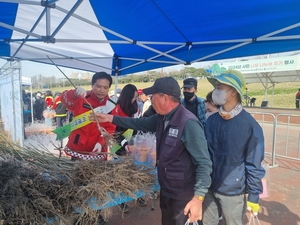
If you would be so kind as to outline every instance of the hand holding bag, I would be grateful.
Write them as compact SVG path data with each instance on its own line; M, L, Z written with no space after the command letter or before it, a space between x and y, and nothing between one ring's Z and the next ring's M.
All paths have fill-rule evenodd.
M249 225L260 225L260 222L257 216L255 216L252 214L250 214L249 223Z
M185 225L189 225L190 223L189 219L188 219L185 224ZM195 225L198 225L198 222L194 222L191 224Z

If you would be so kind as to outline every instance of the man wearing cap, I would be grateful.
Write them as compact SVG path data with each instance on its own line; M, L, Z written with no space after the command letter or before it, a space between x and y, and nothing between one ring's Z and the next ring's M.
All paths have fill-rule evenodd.
M141 102L143 102L143 106L141 112L142 112L141 115L142 117L146 111L147 111L151 104L151 101L149 97L143 93L142 89L139 89L138 92L138 97Z
M143 93L142 90L143 89L138 89L138 96L137 100L138 108L139 109L138 112L138 116L142 116L141 115L143 112L143 106L144 104L140 97Z
M205 113L206 113L204 99L201 98L196 96L197 90L197 80L194 78L186 78L183 82L183 93L184 97L181 101L182 105L195 115L199 120L204 127L205 125L206 118Z
M205 197L203 205L203 225L218 225L219 221L218 209L221 209L227 225L240 225L244 224L244 217L247 204L247 210L257 216L259 209L259 194L263 192L261 180L265 173L261 163L264 158L264 139L261 127L251 115L243 109L241 102L243 92L246 86L245 78L239 71L229 70L218 76L208 78L209 82L216 88L211 95L214 103L221 106L218 113L212 115L206 120L205 132L210 153L213 165L212 182L211 186ZM248 193L248 199L246 200L246 193Z
M157 158L157 164L158 178L161 189L160 194L160 206L162 214L162 225L184 225L189 217L189 222L194 222L202 219L202 202L210 184L211 162L207 148L207 145L202 126L197 118L180 104L180 97L181 93L180 88L176 80L171 77L158 78L152 87L142 90L147 95L152 94L152 105L158 114L145 118L127 118L104 114L97 113L96 115L101 122L111 122L122 127L145 131L156 132ZM95 120L95 114L91 119Z

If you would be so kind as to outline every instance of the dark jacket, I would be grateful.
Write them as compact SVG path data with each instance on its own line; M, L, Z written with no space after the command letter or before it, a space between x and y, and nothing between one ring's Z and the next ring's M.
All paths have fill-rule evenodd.
M196 166L193 164L191 156L181 141L182 134L187 121L192 118L196 118L194 115L182 106L180 106L175 112L164 130L165 123L164 116L160 116L158 121L156 133L157 143L157 160L158 176L161 187L162 194L174 199L185 199L192 198L194 194L194 188L196 180L195 175Z
M206 119L206 113L205 115L206 111L205 106L204 99L197 96L196 97L191 103L192 104L197 104L197 117L199 121L200 121L203 126L204 127L205 127ZM181 103L186 109L186 101L185 99L181 99Z
M65 105L61 102L61 96L57 96L57 97L54 102L52 108L53 109L54 109L56 113L56 117L63 117L67 116L67 109Z
M189 165L184 165L184 168L189 168L189 166L195 166L195 170L190 173L194 173L195 177L194 194L203 196L206 194L211 182L210 173L211 175L211 162L207 148L207 144L202 126L197 118L180 104L176 108L163 117L164 118L171 121L177 110L181 110L177 116L182 116L185 120L187 115L191 115L191 119L187 120L183 128L182 135L177 137L177 139L174 139L174 143L170 143L170 146L175 143L180 146L179 142L186 146L186 151L188 151L192 159L189 161ZM156 114L150 117L140 118L134 118L114 116L112 122L117 125L122 127L131 128L137 130L152 132L156 132L157 130L158 122L162 119L162 115ZM179 188L175 199L180 199L189 200L193 197L190 192L190 185L188 185L188 194L181 194L184 188ZM159 180L166 179L165 173L159 173ZM179 158L171 156L169 163L173 162L175 160L179 160ZM170 128L168 124L167 130L163 131L166 136L169 128ZM166 152L158 150L162 155ZM176 121L179 121L180 118L177 117ZM178 152L182 151L182 149L179 149ZM183 154L186 154L185 149ZM188 180L186 176L184 179ZM159 156L158 159L163 156ZM160 164L158 161L158 167ZM188 184L184 184L185 187ZM161 141L160 141L162 143L166 143ZM160 146L164 147L163 145ZM191 197L184 197L189 196Z
M150 105L148 109L144 112L142 117L149 117L155 114L156 114L156 112L152 105Z
M211 157L213 164L212 183L211 187L212 191L225 195L232 196L242 194L248 192L249 194L248 200L255 203L258 203L259 196L262 192L262 185L261 180L264 176L265 172L261 165L261 163L264 157L264 139L262 129L260 126L250 114L243 109L237 116L229 120L225 120L217 113L210 116L206 122L205 132Z

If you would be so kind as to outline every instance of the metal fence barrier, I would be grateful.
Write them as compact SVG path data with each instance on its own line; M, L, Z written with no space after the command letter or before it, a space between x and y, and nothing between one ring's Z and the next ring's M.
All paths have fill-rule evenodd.
M274 136L276 128L275 124L275 119L276 119L274 114L270 113L254 112L249 113L251 114L261 126L263 130L265 142L265 154L268 154L272 156L272 163L270 167L274 167L278 165L275 164L275 141Z
M274 135L276 145L274 147L274 152L276 152L276 156L279 156L285 158L296 160L300 160L300 143L299 145L300 139L300 122L299 124L300 115L288 114L278 114L275 119L275 125L276 127ZM280 148L276 147L280 146ZM283 134L285 135L280 135Z
M263 130L265 139L265 154L269 154L272 158L272 162L271 167L275 167L277 166L275 162L276 157L280 157L295 160L300 160L300 115L288 114L281 114L275 115L271 113L251 112L251 114L261 126Z

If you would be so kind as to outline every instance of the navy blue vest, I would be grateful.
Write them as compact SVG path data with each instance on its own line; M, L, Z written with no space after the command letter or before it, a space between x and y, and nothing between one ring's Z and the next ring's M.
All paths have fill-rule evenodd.
M158 121L156 133L157 143L157 158L158 178L161 188L162 194L171 198L181 200L191 199L194 194L195 176L195 165L193 164L191 156L181 141L182 134L186 123L189 119L194 119L199 122L197 118L189 111L180 104L178 108L174 113L165 129L164 128L164 122L165 124L164 116L160 116Z

